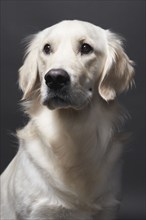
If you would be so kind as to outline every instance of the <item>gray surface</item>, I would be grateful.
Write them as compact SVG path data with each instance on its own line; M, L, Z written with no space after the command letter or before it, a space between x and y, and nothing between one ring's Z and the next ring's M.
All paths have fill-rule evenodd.
M129 130L133 132L133 138L129 144L124 155L123 170L123 200L120 213L120 218L127 220L139 220L144 219L145 205L145 1L91 1L26 1L1 1L1 74L0 78L1 90L1 148L1 172L5 168L17 151L17 140L10 134L15 132L16 129L24 125L26 120L23 115L18 104L21 94L18 90L17 79L18 75L16 70L21 66L24 48L20 42L28 35L34 33L61 20L68 19L78 19L88 21L100 26L106 29L110 29L120 34L126 38L126 51L131 59L133 59L136 63L136 88L124 95L120 96L120 100L124 104L131 114L132 118L125 126L125 130Z

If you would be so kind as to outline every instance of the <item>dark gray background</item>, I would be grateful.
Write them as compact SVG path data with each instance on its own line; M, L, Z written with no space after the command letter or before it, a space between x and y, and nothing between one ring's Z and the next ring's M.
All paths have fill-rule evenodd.
M130 0L122 1L52 1L20 1L8 1L1 1L1 74L0 78L1 90L1 148L1 171L3 171L17 151L17 139L10 134L15 132L16 129L21 127L26 123L26 119L20 110L19 101L21 97L21 92L19 91L17 82L18 78L18 68L21 66L24 49L21 41L28 35L34 33L64 19L78 19L91 22L106 29L110 29L120 34L126 38L126 44L125 42L126 51L130 58L136 62L136 74L135 78L136 84L136 88L119 97L122 103L129 111L132 117L125 125L125 130L132 131L133 133L133 138L126 149L124 154L123 171L123 201L121 206L120 217L126 220L144 219L145 213L145 127L145 36L145 1L140 0L134 1Z

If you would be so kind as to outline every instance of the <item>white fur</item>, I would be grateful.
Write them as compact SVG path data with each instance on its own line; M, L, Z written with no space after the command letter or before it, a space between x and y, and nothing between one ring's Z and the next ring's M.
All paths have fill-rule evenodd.
M121 39L115 34L89 23L75 20L76 21L64 21L42 31L35 35L29 44L27 49L25 61L23 65L20 69L20 76L19 83L24 95L23 95L25 110L30 118L29 123L21 130L17 132L20 144L18 153L2 175L1 180L1 205L2 215L1 219L22 220L44 219L49 220L83 220L81 219L91 220L95 219L102 220L107 220L112 219L115 215L118 203L119 187L119 161L121 153L122 137L119 128L123 119L123 114L121 108L116 102L115 98L117 94L127 89L132 82L133 74L132 61L129 60L122 47ZM67 71L70 77L71 81L69 92L70 104L66 103L62 105L54 104L50 109L42 103L48 97L48 89L44 79L45 74L50 70L55 68L61 68ZM79 48L82 41L89 44L95 49L92 53L84 55L80 55ZM44 54L43 47L46 43L51 44L53 52L48 55Z

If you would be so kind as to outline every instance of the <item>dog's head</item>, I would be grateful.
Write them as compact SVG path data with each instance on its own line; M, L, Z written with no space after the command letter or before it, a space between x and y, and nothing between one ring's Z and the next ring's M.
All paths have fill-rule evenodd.
M19 80L20 87L24 94L22 99L30 99L36 90L39 91L40 99L40 103L46 105L49 109L62 108L70 108L80 109L87 105L95 98L99 95L106 101L114 100L117 94L127 90L133 81L133 63L124 52L120 37L108 30L106 30L89 23L75 20L73 21L64 21L59 23L36 34L30 42L28 46L24 63L19 72L20 75Z

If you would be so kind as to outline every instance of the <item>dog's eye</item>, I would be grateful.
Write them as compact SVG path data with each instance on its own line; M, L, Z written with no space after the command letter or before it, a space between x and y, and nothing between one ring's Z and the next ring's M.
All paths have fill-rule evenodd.
M46 54L50 54L51 52L51 48L50 44L46 44L43 49L43 50Z
M88 54L92 52L93 50L93 49L89 44L85 43L84 42L81 46L80 51L82 55L84 54Z

